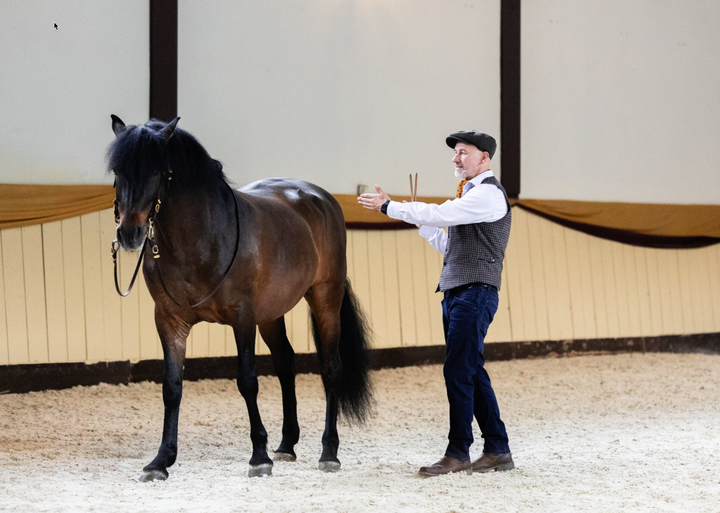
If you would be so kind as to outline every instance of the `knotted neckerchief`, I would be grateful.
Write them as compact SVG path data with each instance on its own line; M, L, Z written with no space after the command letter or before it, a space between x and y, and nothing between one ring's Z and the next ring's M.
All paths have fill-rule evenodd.
M458 184L456 192L456 198L461 198L463 194L463 192L464 186L470 181L467 179L462 179Z

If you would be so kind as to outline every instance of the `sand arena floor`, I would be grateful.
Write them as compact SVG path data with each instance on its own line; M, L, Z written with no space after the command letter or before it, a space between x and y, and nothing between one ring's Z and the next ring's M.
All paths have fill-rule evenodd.
M302 432L295 463L276 462L272 478L247 478L250 443L246 409L233 381L186 382L180 420L179 456L166 482L138 483L141 468L153 458L159 445L162 422L161 386L149 383L115 386L78 387L69 390L0 396L0 511L202 512L219 511L451 512L455 511L530 512L565 511L720 512L720 356L693 354L620 354L491 362L488 366L508 430L517 469L506 473L417 477L417 468L439 459L446 444L447 407L440 365L375 371L376 415L363 428L340 423L342 470L335 474L323 474L316 469L324 418L324 399L318 375L298 375L299 416ZM261 377L259 402L272 449L279 443L281 426L280 390L275 377Z

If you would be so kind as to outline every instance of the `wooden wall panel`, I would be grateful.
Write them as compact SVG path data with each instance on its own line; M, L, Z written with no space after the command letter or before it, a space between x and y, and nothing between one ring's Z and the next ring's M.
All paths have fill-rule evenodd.
M46 295L47 338L48 350L48 361L57 362L67 362L68 358L66 300L65 295L65 277L63 251L62 222L58 221L42 225L43 262L45 281L43 285Z
M710 331L715 332L720 331L720 244L707 248L708 262L708 266L707 275L711 293L712 311L712 323Z
M570 291L564 233L560 226L552 223L540 222L541 243L542 247L541 254L543 267L547 310L549 338L553 340L565 340L573 338L573 327L570 300Z
M224 356L226 355L225 342L225 326L214 323L209 323L208 334L209 332L209 351L207 356L211 357Z
M84 284L82 230L80 216L61 221L62 233L62 257L63 261L67 342L67 362L87 361L87 356L85 306L86 300Z
M713 293L710 282L709 277L706 272L710 267L710 252L694 252L697 257L697 265L693 267L693 271L696 277L696 282L702 284L703 298L703 324L704 326L703 331L708 332L712 332L715 325L713 299Z
M683 318L683 333L692 333L696 328L697 324L697 320L696 316L699 311L699 306L701 299L698 295L699 290L692 290L690 286L692 280L692 276L689 268L690 260L688 251L677 251L678 273L678 279L681 286L679 287L680 297L680 304L677 306L682 310Z
M21 228L23 252L23 267L24 277L28 343L28 362L33 363L48 362L47 320L45 294L42 237L42 229L40 225Z
M431 295L429 299L429 312L431 343L433 345L444 345L444 332L442 318L442 294L435 292L438 284L443 262L443 256L426 242L421 239L421 242L425 251L425 263L428 286Z
M123 360L122 321L122 303L137 301L135 293L132 298L122 298L115 289L114 280L114 268L112 260L109 256L109 244L115 237L115 223L112 211L108 209L99 213L100 232L99 236L102 292L103 300L102 306L103 312L102 316L104 336L101 353L101 359L109 361ZM102 248L107 248L103 252Z
M485 342L651 336L720 331L720 245L690 250L663 250L626 246L569 230L516 208L505 263L499 309ZM129 298L121 299L115 291L109 245L115 233L111 210L40 226L0 231L0 364L155 359L163 357L154 322L154 305L143 279L139 278ZM374 330L374 347L443 345L441 294L435 293L443 257L413 230L387 231L348 230L348 273L359 301ZM231 327L202 323L194 327L188 340L187 357L231 356L237 354ZM315 352L310 334L307 303L303 300L285 316L288 336L297 353ZM120 255L121 284L126 287L135 265L135 254ZM256 353L267 354L267 347L256 334Z
M658 254L659 250L652 248L644 248L647 276L651 324L648 332L644 332L649 336L664 334L663 309L664 298L661 296L660 283L661 279L658 258Z
M628 289L629 284L627 280L631 279L631 275L626 266L622 245L613 243L610 247L614 271L614 286L615 292L614 296L617 313L617 323L618 333L629 333L631 329Z
M662 333L666 334L680 334L684 333L683 319L683 310L681 304L681 296L679 278L677 250L658 250L656 253L658 263L659 285L659 295L661 298L661 307L663 327Z
M86 343L87 361L92 362L102 361L104 357L104 342L103 301L104 297L102 280L101 259L100 217L98 212L81 216L83 259L83 277L85 301Z
M637 303L638 331L642 335L652 332L652 323L651 304L648 279L645 248L626 246L631 250L630 256L634 261L635 276L637 287L631 292L631 296Z
M48 361L47 316L43 256L42 225L22 227L23 255L26 295L26 305L28 328L28 357L30 363L44 363Z
M401 327L401 345L406 346L420 345L418 341L417 316L420 305L416 305L416 290L418 286L413 271L411 245L410 237L420 238L417 234L407 230L397 231L394 237L396 244L399 314L399 323ZM422 291L418 299L425 304L425 311L427 311L427 291Z
M572 230L565 230L567 268L569 288L569 296L573 330L573 337L579 339L597 338L597 333L595 317L595 306L591 275L588 271L588 266L590 259L588 241L588 235Z
M367 242L368 272L370 295L369 313L372 319L376 332L375 347L378 348L391 346L393 342L389 337L387 310L387 298L385 292L385 278L383 270L382 239L382 233L379 231L366 231Z
M533 277L533 269L530 263L533 259L532 248L529 229L529 220L532 216L517 209L513 214L513 224L511 230L509 246L515 248L517 267L517 284L509 290L511 307L512 309L514 301L521 303L520 312L522 316L513 315L512 320L515 340L539 340L540 338L536 315L534 282Z
M596 329L598 338L606 338L611 336L608 317L608 311L606 289L611 286L612 281L606 283L606 276L603 271L604 267L601 250L602 246L602 241L595 237L588 237L588 243L590 256L589 269L592 281L592 286L594 297Z
M534 340L550 340L549 318L547 294L547 285L544 272L544 264L542 250L543 244L547 245L552 243L548 240L542 241L543 234L541 228L543 220L535 215L527 216L527 221L528 239L530 247L534 248L531 258L525 265L529 266L531 275L532 285L532 296L534 311L535 328L536 328Z
M601 259L601 274L604 286L604 295L606 311L607 327L607 332L609 337L616 337L620 336L621 330L616 279L616 265L614 257L613 245L605 243L606 241L598 240Z
M403 345L402 334L400 319L400 295L401 293L398 272L399 265L403 265L399 258L396 239L398 233L390 231L374 232L380 234L382 263L383 291L385 306L385 318L386 322L385 333L386 347L398 347Z
M22 235L21 228L2 230L3 270L3 274L5 286L5 296L8 345L8 363L13 364L29 363L27 318L26 307L26 297L23 256Z
M710 332L712 324L712 293L710 289L708 277L703 271L709 269L709 257L707 251L698 251L689 250L679 252L679 259L681 274L684 278L682 290L686 291L685 297L691 302L691 311L689 317L692 321L688 328L690 333L697 333ZM689 286L685 285L686 279Z
M8 321L6 313L6 297L4 273L2 242L2 232L0 232L0 365L5 365L9 363L9 358Z
M500 292L506 296L508 303L511 340L527 340L525 317L530 317L525 312L525 306L523 290L524 284L528 282L523 276L527 271L522 264L524 253L528 248L520 226L522 223L517 219L522 219L522 215L517 208L513 213L513 220L510 237L506 251L504 266L504 270L506 278L503 283L503 288Z
M433 332L433 315L441 315L442 310L438 302L439 294L435 293L440 273L433 277L428 277L426 259L432 260L436 257L431 253L440 253L435 250L420 236L416 233L408 230L406 261L410 268L412 284L412 301L415 307L414 316L416 342L417 346L438 345L444 343L444 338L437 340ZM409 316L413 315L412 311Z

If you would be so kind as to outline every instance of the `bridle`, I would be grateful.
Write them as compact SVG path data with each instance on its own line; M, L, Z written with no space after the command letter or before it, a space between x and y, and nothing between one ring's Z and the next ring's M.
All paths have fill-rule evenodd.
M114 277L116 290L120 296L124 297L128 296L134 285L145 253L146 246L150 245L154 260L160 259L160 252L155 239L155 216L159 213L162 203L160 195L164 179L160 180L154 204L149 213L147 222L148 226L136 267L129 285L125 293L121 292L119 284L117 265L117 255L120 245L118 239L112 240L111 251L114 268ZM236 224L236 241L232 259L217 285L209 295L193 305L181 305L169 292L163 279L159 261L155 264L157 269L159 280L164 291L174 304L180 307L196 308L212 297L220 287L230 272L238 253L240 234L239 208L237 198L230 186L225 182L234 200ZM119 211L117 199L115 197L113 204L116 228L119 226ZM172 178L172 169L168 167L167 178L167 189L169 190Z

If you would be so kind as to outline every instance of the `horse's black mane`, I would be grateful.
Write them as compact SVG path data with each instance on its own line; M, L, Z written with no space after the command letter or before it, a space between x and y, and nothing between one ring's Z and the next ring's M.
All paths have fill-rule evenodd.
M173 186L179 189L207 189L227 181L221 163L211 157L200 143L189 133L177 127L169 141L165 142L159 131L167 124L152 118L144 125L130 125L111 144L107 153L108 171L124 177L134 183L145 180L154 174L172 169Z

